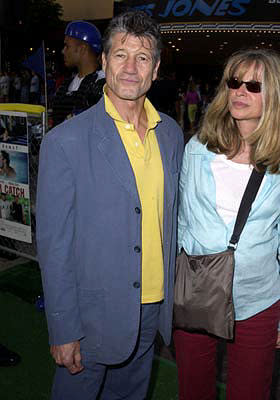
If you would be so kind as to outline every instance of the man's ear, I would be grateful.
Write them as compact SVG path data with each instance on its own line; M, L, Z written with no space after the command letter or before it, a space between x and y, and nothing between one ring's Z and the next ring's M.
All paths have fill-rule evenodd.
M155 66L153 70L152 81L153 81L157 78L159 66L160 66L160 61L158 61Z
M104 52L102 52L102 69L105 74L106 64L106 56Z

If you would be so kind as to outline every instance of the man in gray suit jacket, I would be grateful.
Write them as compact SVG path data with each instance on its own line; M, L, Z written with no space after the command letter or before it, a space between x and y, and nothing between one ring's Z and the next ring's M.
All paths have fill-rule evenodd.
M37 243L45 296L45 304L52 355L58 365L52 392L52 400L134 399L143 400L147 392L151 369L156 331L160 332L166 344L170 342L172 317L174 271L176 248L177 188L183 147L183 135L177 123L165 114L158 114L145 95L156 77L160 61L161 37L158 27L153 20L141 11L125 13L112 19L104 36L102 60L106 79L103 98L94 106L72 119L60 125L47 134L41 145L37 202Z

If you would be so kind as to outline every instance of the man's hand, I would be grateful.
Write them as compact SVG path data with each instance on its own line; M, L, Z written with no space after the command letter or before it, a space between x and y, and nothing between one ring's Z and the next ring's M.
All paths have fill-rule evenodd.
M80 342L78 341L73 342L61 345L52 345L50 349L51 354L57 364L61 366L65 366L71 374L75 374L83 370L83 366L81 363Z

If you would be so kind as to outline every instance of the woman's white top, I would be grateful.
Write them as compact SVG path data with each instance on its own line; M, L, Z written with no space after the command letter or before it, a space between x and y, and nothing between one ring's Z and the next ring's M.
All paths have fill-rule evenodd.
M217 212L224 221L227 224L236 218L241 201L243 195L253 169L253 165L237 163L230 160L224 155L217 155L211 163L211 168L214 176L216 187L216 204ZM263 179L262 186L264 181Z

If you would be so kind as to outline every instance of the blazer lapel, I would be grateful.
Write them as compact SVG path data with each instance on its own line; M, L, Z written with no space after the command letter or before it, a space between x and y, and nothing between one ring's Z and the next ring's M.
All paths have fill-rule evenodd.
M104 101L102 98L96 107L96 112L99 118L95 118L96 124L93 128L98 136L100 136L100 140L97 146L99 150L103 155L112 168L112 172L129 193L139 202L140 202L137 189L135 177L125 149L114 122L110 116L108 116L104 108Z

